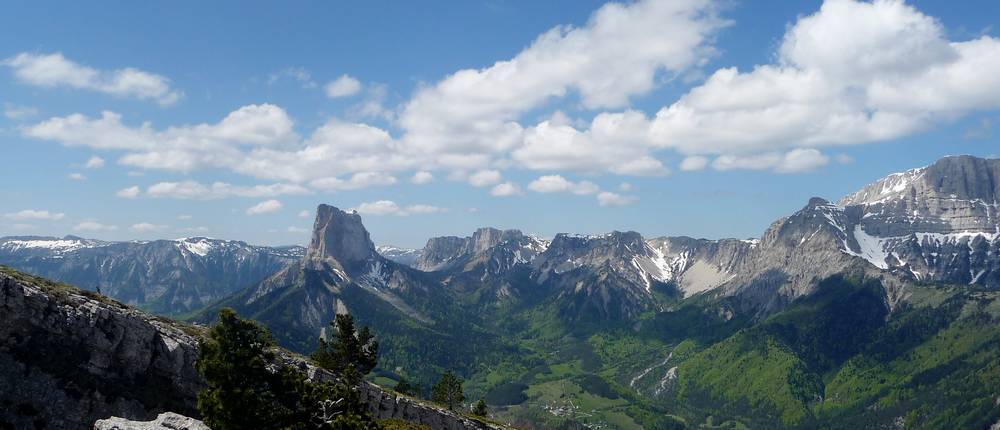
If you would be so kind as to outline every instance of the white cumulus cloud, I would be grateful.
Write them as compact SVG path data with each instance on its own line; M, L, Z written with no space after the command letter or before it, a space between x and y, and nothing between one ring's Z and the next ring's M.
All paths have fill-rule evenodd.
M161 198L206 200L232 197L246 197L250 198L269 197L284 195L300 195L311 194L310 190L300 185L279 183L266 185L238 186L223 182L215 182L209 185L204 184L194 181L184 181L180 182L160 182L147 187L146 194L151 197ZM132 193L132 188L120 191Z
M257 215L271 213L279 211L283 208L283 204L277 200L272 199L270 200L263 201L247 209L246 212L249 215Z
M398 216L404 216L445 212L446 209L435 206L423 204L414 204L403 207L390 200L377 200L379 201L361 203L355 210L359 213L363 214L383 216L387 215Z
M345 74L326 84L324 88L326 95L330 98L336 98L352 96L360 92L362 88L361 83L357 79L346 74Z
M134 224L128 229L134 232L141 233L146 233L163 231L169 228L168 226L164 225L160 225L154 224L147 222L142 222L140 223Z
M616 193L604 191L597 194L597 199L600 206L625 206L633 203L638 200L636 197L632 196L621 195Z
M64 213L51 212L47 210L42 210L26 209L18 212L6 213L4 216L5 218L17 221L32 220L60 220L66 217Z
M117 230L117 226L104 224L93 220L89 220L78 223L72 228L77 231L94 232L99 232L112 231Z
M123 198L130 199L135 199L141 194L141 190L139 186L133 186L124 188L116 192L116 196Z
M518 185L508 181L508 182L501 183L496 185L491 189L490 194L494 196L503 197L522 195L523 193Z
M49 88L62 86L80 89L92 90L120 97L126 97L144 100L152 100L162 105L170 105L176 102L183 96L182 92L171 87L171 81L164 76L130 67L126 68L106 71L98 70L69 60L60 53L46 54L38 54L25 52L3 60L0 64L11 68L15 76L19 81L30 85Z
M85 162L84 167L90 169L96 169L104 167L105 163L104 159L98 156L92 156Z
M596 184L588 181L572 182L559 175L547 175L540 177L529 183L528 188L529 190L541 193L550 193L567 192L579 195L597 194L600 190Z
M421 184L426 184L432 182L434 178L432 173L425 171L418 171L412 176L411 181L412 183L420 185Z

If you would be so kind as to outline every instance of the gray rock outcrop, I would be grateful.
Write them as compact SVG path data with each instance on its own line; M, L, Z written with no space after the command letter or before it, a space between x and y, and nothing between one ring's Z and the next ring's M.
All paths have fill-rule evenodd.
M117 417L99 420L94 425L93 430L210 430L208 426L196 419L170 412L159 414L153 421L135 421Z
M361 217L356 212L348 213L332 206L322 204L318 207L311 241L307 253L306 258L317 259L332 258L345 265L353 265L367 260L377 254L375 246L361 221Z
M515 265L529 263L548 247L547 242L513 229L505 230L487 227L478 229L469 237L461 237L450 236L431 238L421 251L420 257L413 266L424 271L439 271L450 270L469 271L481 268L490 273L498 274L510 269Z
M5 269L0 274L0 427L64 429L87 429L99 418L118 416L133 419L153 419L158 412L173 411L189 415L196 414L195 396L204 384L192 364L196 356L196 339L177 326L95 294L84 292L68 286L30 278Z

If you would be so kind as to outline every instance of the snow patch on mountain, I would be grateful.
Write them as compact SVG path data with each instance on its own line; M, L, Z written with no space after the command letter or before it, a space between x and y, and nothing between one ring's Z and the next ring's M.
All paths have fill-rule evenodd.
M111 243L94 240L70 238L56 239L58 238L33 238L31 239L0 239L0 249L11 253L20 251L31 250L42 250L59 254L72 252L82 249L106 246Z

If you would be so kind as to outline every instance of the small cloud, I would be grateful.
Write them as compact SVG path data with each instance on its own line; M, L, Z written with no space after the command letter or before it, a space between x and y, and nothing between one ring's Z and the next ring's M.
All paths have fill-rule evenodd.
M708 166L709 162L708 158L703 156L689 156L683 160L680 166L681 170L686 171L695 171L702 170Z
M330 82L324 87L326 94L329 98L336 98L352 96L360 92L362 85L358 80L346 74L344 74L335 80Z
M139 233L143 233L156 232L165 230L169 227L165 225L158 225L146 222L142 222L132 225L130 228L131 231Z
M568 192L579 195L597 194L600 190L598 186L592 182L586 181L575 182L569 181L559 175L547 175L538 178L527 185L529 190L541 193L547 193Z
M60 53L42 54L24 52L1 61L0 64L11 68L16 79L22 83L43 88L66 87L91 90L120 97L131 97L143 100L152 100L164 106L173 104L183 97L183 92L172 88L170 79L160 75L130 67L113 70L99 70L69 60Z
M389 200L380 200L378 201L361 203L356 209L358 213L374 215L397 215L401 212L401 208L394 202Z
M304 218L303 219L309 218L312 214L312 212L308 210L302 210L296 215L300 218Z
M620 195L612 192L605 192L598 193L597 199L600 206L625 206L634 203L637 199L637 197Z
M82 181L87 179L86 176L80 173L74 172L75 173L71 173L66 177L69 179L77 181Z
M850 164L854 162L853 158L846 154L837 154L834 158L837 163L842 164Z
M133 187L128 187L120 190L116 192L116 196L121 197L119 198L133 199L137 198L140 194L141 191L139 186L131 186Z
M75 225L73 229L77 231L88 231L93 232L108 231L112 231L117 230L117 226L113 225L108 225L104 224L94 221L85 221Z
M30 220L60 220L65 217L65 213L56 213L45 210L37 210L28 209L17 212L9 213L4 215L5 218L17 221Z
M976 126L968 129L963 133L963 137L970 140L985 139L992 137L993 133L994 120L990 118L981 118Z
M189 220L193 218L192 215L186 214L180 214L182 215L178 215L177 218L179 220Z
M631 184L627 182L623 182L619 184L619 190L624 192L631 191L633 188L632 184Z
M303 233L309 233L310 231L309 229L293 226L289 226L286 231L290 233L302 234Z
M405 207L405 212L408 214L431 214L445 212L446 210L442 208L430 205L422 204L416 204Z
M147 187L145 195L156 198L192 199L201 200L218 199L232 197L244 197L257 198L284 195L300 195L313 193L309 189L297 184L276 183L267 185L239 186L223 182L215 182L208 185L191 180L180 182L160 182Z
M411 177L411 182L415 184L426 184L432 182L434 179L432 173L425 171L418 171Z
M316 82L312 80L310 72L303 67L290 67L269 75L267 85L272 85L284 78L291 79L300 83L302 88L309 89L315 88L318 86Z
M388 121L392 121L396 115L395 111L385 106L385 101L387 97L387 86L384 84L368 84L365 98L349 110L349 116L360 118L367 118L382 119Z
M422 204L416 204L402 207L390 200L378 200L380 201L362 203L355 209L358 213L381 216L385 215L400 216L407 216L413 214L429 214L445 212L446 209L430 205Z
M283 204L277 200L272 199L270 200L263 201L251 207L246 210L246 214L251 215L257 215L271 213L281 210L283 208Z
M96 156L91 156L84 165L85 168L92 169L96 169L101 168L105 166L105 161L103 158Z
M771 170L778 173L801 173L810 171L828 164L830 158L814 148L798 148L784 153L772 152L749 155L723 155L716 158L712 164L713 168L724 171L736 169L759 170Z
M494 196L503 197L522 195L523 193L518 185L511 182L505 182L492 187L490 194Z
M332 192L346 190L352 190L376 186L386 186L395 184L397 180L394 176L381 172L359 172L352 175L349 179L345 180L337 177L327 177L321 178L311 181L309 185L317 189Z
M14 120L20 120L32 117L38 114L38 110L36 108L8 103L4 103L4 116L9 119Z
M478 187L493 185L501 181L501 173L496 170L481 170L474 173L468 177L469 184Z

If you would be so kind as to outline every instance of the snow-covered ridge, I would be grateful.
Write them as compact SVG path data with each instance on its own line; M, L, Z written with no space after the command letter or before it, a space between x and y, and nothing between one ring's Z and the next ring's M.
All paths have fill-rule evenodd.
M853 234L859 245L859 253L847 248L844 252L848 254L858 256L863 258L880 269L889 269L890 256L897 261L902 261L902 257L893 251L897 246L914 239L923 247L932 247L937 248L943 245L966 245L972 252L974 239L982 237L988 244L1000 239L1000 234L984 232L936 233L915 233L911 235L883 237L873 236L866 233L859 224L854 230ZM921 274L913 273L919 278Z
M90 248L108 246L112 242L105 242L101 241L67 237L62 239L54 238L8 239L6 238L0 238L0 249L9 252L14 252L32 250L46 250L58 254L70 252L86 248Z
M10 237L0 238L0 250L8 253L31 252L46 252L55 256L59 256L87 249L105 247L123 244L136 245L140 246L166 242L171 243L179 250L203 257L214 251L224 249L229 250L244 249L248 251L256 251L264 249L274 250L278 254L295 254L295 252L280 248L273 248L249 245L243 242L217 239L205 237L190 237L159 241L133 241L119 242L80 238L73 236L68 236L63 238L47 237Z
M875 182L864 187L857 192L845 197L838 203L840 206L855 205L873 205L896 199L905 197L905 191L924 176L929 166L925 166L898 173L891 174Z
M381 254L390 253L415 253L420 251L419 249L409 248L405 248L388 245L380 245L376 247L376 251Z
M214 249L215 249L220 241L202 237L195 237L193 238L184 238L175 240L175 246L196 255L203 257L209 254Z

